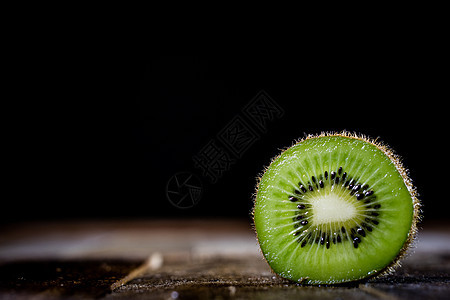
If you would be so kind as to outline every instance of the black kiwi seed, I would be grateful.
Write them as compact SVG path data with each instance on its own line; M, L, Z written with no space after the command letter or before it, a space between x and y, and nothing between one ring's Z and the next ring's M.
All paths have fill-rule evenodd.
M342 172L342 167L339 167L338 172L339 176Z
M302 244L301 242L301 247L303 247L307 244L307 240L305 240L307 239L303 240Z
M296 208L300 209L304 209L307 207L303 204L300 204L296 206L298 207Z
M354 181L355 180L351 179L349 181L348 187L349 189L353 189L354 185Z
M341 241L341 236L339 235L337 235L336 239L339 244Z
M324 186L324 184L322 180L319 181L319 185L322 189Z
M342 175L342 179L345 180L345 179L347 175L347 174L345 171Z
M335 183L338 184L339 182L339 177L336 177L335 179Z
M303 220L302 222L301 220L301 225L307 225L308 223L308 221L307 220Z
M364 223L362 223L362 227L364 227L367 231L371 232L372 230L372 229L368 224Z
M311 178L313 183L314 182L315 184L316 180L315 177L313 175Z
M336 174L333 170L331 173L330 179L331 177L331 180L335 180L334 179L336 175Z
M341 228L342 233L345 233L346 231L344 227Z
M302 215L300 215L296 217L296 220L300 220L303 219L304 216Z
M295 197L291 196L290 198L289 196L289 200L292 202L295 202L299 200Z
M352 190L350 194L352 195L358 191L361 187L361 186L362 185L359 184L355 185L352 189Z
M308 187L310 191L313 191L313 188L310 184L309 187Z
M365 194L366 197L370 196L374 193L373 190L369 190L371 191L367 191Z
M365 231L361 228L358 228L357 231L358 234L364 237L366 236L366 235Z
M325 170L324 174L326 181L328 178L328 172L326 171Z
M320 239L320 235L318 236L317 236L313 242L317 244L319 244Z
M355 197L358 199L356 200L360 200L364 198L364 194L360 194L358 193L356 195L355 193Z
M300 189L301 189L303 193L307 192L306 188L302 185L300 185Z
M299 190L296 189L294 192L296 194L301 194Z

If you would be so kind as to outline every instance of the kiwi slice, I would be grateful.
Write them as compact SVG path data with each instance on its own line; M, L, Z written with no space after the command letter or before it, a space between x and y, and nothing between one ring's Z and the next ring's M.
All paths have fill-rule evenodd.
M387 146L359 135L343 132L339 133L324 133L302 139L273 159L258 182L253 212L255 229L262 253L274 272L283 277L299 283L310 284L334 284L362 280L391 272L407 249L416 233L420 207L416 191L398 157Z

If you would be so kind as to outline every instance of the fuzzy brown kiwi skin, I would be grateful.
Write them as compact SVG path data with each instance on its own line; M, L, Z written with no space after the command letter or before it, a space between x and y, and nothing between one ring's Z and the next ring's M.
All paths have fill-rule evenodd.
M394 152L389 146L377 139L372 139L365 135L344 130L340 132L322 132L316 135L309 134L303 138L294 141L292 145L283 149L278 155L272 158L269 166L264 167L263 172L258 175L256 187L253 195L253 208L251 212L251 216L253 221L252 227L255 232L259 246L259 241L254 220L254 214L256 202L256 196L258 192L261 179L264 174L273 162L281 156L285 151L293 146L306 140L322 137L332 137L334 136L350 138L364 141L373 145L383 152L391 161L395 166L397 170L400 174L411 196L413 204L413 218L411 228L408 234L408 238L401 249L398 255L394 258L392 262L383 269L374 274L362 279L349 282L330 284L323 284L323 286L332 285L330 286L343 285L353 285L361 282L365 282L389 275L393 274L396 268L401 266L400 261L408 255L408 249L413 246L417 236L418 229L418 225L422 220L421 204L419 199L417 190L413 185L411 178L409 176L409 172L403 165L401 161L401 157ZM276 273L268 264L272 272L279 278L283 278ZM265 258L260 248L260 253ZM301 281L296 284L303 284ZM303 281L308 279L305 277Z

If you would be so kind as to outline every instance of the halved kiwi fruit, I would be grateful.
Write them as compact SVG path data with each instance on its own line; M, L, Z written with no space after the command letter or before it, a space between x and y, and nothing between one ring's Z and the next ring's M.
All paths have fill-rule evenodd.
M416 191L398 157L387 146L359 135L342 132L340 133L324 133L302 139L273 159L259 180L253 212L255 228L262 253L274 272L283 277L299 283L310 284L335 284L360 280L391 272L415 236L420 207Z

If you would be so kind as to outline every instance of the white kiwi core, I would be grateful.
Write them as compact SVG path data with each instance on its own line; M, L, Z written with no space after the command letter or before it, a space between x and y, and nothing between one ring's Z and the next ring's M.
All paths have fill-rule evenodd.
M332 192L325 195L318 196L311 199L313 223L318 225L337 222L345 222L349 220L354 219L357 215L357 210L353 202L348 201L345 196L336 194Z

